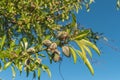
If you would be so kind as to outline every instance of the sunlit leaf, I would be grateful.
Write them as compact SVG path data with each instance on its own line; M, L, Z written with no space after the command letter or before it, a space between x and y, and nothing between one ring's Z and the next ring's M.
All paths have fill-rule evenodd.
M82 52L83 57L86 58L86 53L84 49L84 43L83 43L80 41L75 40L75 41L79 47Z
M72 14L72 20L71 27L77 27L76 18L75 14L72 13L71 16Z
M93 76L94 74L94 68L93 70L92 66L87 58L85 60L86 67L87 66L90 71Z
M82 52L81 52L78 50L76 50L77 53L83 61L84 61L83 57Z
M38 70L38 80L40 80L41 71L39 67Z
M24 48L24 45L22 41L20 43L23 48Z
M77 56L75 50L71 47L69 47L71 53L74 61L75 64L77 60Z
M91 58L92 58L92 53L90 49L85 45L83 45L84 49L87 51Z
M65 19L65 14L62 14L62 19L63 23L65 21L64 17Z
M75 14L72 13L72 20L75 24L76 21L76 17Z
M6 35L4 35L2 39L1 46L0 45L1 51L3 47L6 39Z
M82 42L94 49L98 54L99 56L100 54L100 52L96 45L89 41L84 39L82 39Z
M81 32L79 34L73 38L73 40L82 39L85 37L87 37L88 33L89 35L90 30L85 30Z
M8 68L12 63L13 62L6 62L8 63L4 64L4 69L3 67L4 70Z
M78 54L84 62L90 71L93 76L94 74L94 70L91 65L88 59L87 60L87 56L86 58L83 57L82 52L79 51L79 50L75 50L79 53Z
M50 68L46 69L47 74L48 72L49 77L51 77L51 73L49 69Z
M23 65L19 62L17 66L18 69L21 73L22 71Z
M47 57L43 54L37 54L42 57Z
M28 42L24 42L24 46L25 50L27 50L28 44Z
M21 42L21 46L22 45L24 50L26 51L28 47L28 43L27 38L23 38L23 42Z
M13 78L16 76L16 72L14 67L12 66L11 66Z
M42 65L42 69L46 71L48 74L50 78L51 76L51 72L48 66L44 65Z

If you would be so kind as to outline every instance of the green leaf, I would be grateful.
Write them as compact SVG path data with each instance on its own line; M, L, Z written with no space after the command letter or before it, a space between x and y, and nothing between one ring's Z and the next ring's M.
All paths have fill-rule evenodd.
M92 53L90 49L85 45L83 45L84 49L87 51L91 58L92 58Z
M23 65L19 62L17 66L17 67L21 73L22 71Z
M77 27L76 18L75 14L71 13L72 18L71 27Z
M76 50L78 54L84 62L88 68L92 75L94 75L94 70L91 65L88 59L87 60L87 56L86 58L83 57L82 52L81 52L78 50Z
M76 23L76 18L75 14L72 13L72 22Z
M75 64L77 60L77 58L76 53L74 49L71 47L69 47L71 53L74 61Z
M86 53L83 46L84 46L84 42L83 44L80 39L80 41L75 40L75 41L79 47L82 52L83 57L86 58Z
M5 43L6 37L6 35L4 35L2 39L1 46L0 45L1 50L2 50Z
M15 68L12 66L11 66L13 78L15 78L16 74Z
M94 68L93 70L92 66L87 58L85 60L86 67L87 66L90 71L93 76L94 74Z
M47 57L43 54L37 54L42 57Z
M6 62L8 63L4 64L4 68L2 69L6 70L12 63L13 62Z
M38 80L40 80L41 71L39 67L38 70Z
M22 41L20 43L22 47L23 49L24 47L24 45Z
M64 22L65 15L63 13L62 16L62 21Z
M82 60L84 60L83 57L82 52L81 52L78 50L76 50L78 55L79 55Z
M37 30L36 29L38 36L42 37L40 36L42 36L42 32L41 27L38 23L35 23L36 28Z
M46 35L45 38L45 40L49 40L51 37L51 35Z
M25 52L27 50L28 46L28 42L24 42L24 46Z
M51 79L51 72L48 66L44 65L42 65L42 69L46 71L48 74Z
M71 40L75 40L80 39L78 40L85 38L83 37L87 37L88 33L89 35L90 30L85 30L81 32Z
M51 73L49 69L50 68L46 69L47 74L48 72L49 77L51 77Z
M26 51L28 47L28 43L27 38L23 38L23 42L21 42L21 44L23 48L23 50L25 50Z
M96 45L89 41L84 39L82 39L82 42L94 49L98 54L99 56L100 54L100 52Z

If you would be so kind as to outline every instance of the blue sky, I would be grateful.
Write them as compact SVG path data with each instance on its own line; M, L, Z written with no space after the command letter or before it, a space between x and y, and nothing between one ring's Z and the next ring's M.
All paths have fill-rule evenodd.
M64 80L120 80L120 50L116 51L116 50L111 48L111 46L114 48L120 49L120 11L117 11L116 8L116 1L114 0L95 0L95 4L94 2L90 7L91 8L90 12L86 12L86 11L83 7L83 10L79 11L79 13L77 15L77 21L82 25L88 28L92 28L93 30L94 31L104 33L104 34L108 39L110 41L106 42L108 43L110 47L104 43L103 42L99 42L99 46L102 52L100 57L95 53L93 51L93 64L92 64L95 71L95 75L93 76L92 76L87 68L79 58L80 61L77 62L77 64L74 64L72 59L70 58L71 59L64 58L62 63L61 64L61 72L64 78ZM59 73L59 63L53 63L53 65L50 65L50 67L52 74L52 78L50 79L46 73L42 73L41 78L41 80L62 80L62 79ZM11 75L12 77L11 71L9 68L8 70L1 72L0 73L0 78L2 78L2 80L11 80ZM24 72L20 77L18 72L16 79L15 77L15 80L32 80L31 78L31 74L28 78L26 78ZM36 80L38 79L33 79Z

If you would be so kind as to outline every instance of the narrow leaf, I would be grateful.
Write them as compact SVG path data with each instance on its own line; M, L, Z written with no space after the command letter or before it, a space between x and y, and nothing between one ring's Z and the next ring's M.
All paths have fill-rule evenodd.
M91 51L87 46L83 45L84 49L87 51L91 58L92 58L92 52Z
M41 71L39 67L38 70L38 80L40 80Z
M74 49L71 47L69 47L71 53L74 61L75 64L77 60L77 58L76 53Z
M42 57L47 57L43 54L37 54Z
M93 70L92 66L87 58L85 60L86 67L87 66L90 71L93 76L94 74L94 68Z
M23 42L21 41L20 43L22 47L23 49L24 47Z
M47 74L48 72L49 77L51 77L51 73L49 69L50 68L46 69Z
M1 51L3 47L5 42L6 36L5 34L2 39L1 46L0 45L1 49Z
M15 68L12 66L11 66L13 78L15 78L16 74Z
M91 42L87 40L83 39L82 38L82 42L94 49L98 54L99 56L100 54L100 52L96 45L95 45Z
M21 62L20 61L17 65L17 67L21 74L23 66Z
M2 69L6 70L12 63L13 62L6 62L8 63L4 64L4 68Z
M26 52L28 46L28 42L24 42L24 48Z
M80 39L80 41L75 40L75 41L81 50L82 51L82 55L85 59L86 57L86 53L83 47L84 46L84 42L83 44Z
M75 14L72 13L72 21L75 22L76 22L76 18Z
M82 52L81 52L78 50L76 50L78 55L79 55L82 60L84 60L83 57Z
M76 50L78 54L84 62L88 68L92 75L94 75L94 70L91 65L88 59L87 60L87 56L86 58L83 57L82 52L81 52L78 50Z
M77 27L76 20L76 18L75 14L71 13L73 14L70 16L72 16L72 20L71 27Z
M82 52L84 59L86 57L86 53L83 47L83 45L81 45L80 48Z
M82 38L87 37L88 33L89 35L90 30L84 30L84 31L80 33L75 37L74 36L73 40L82 39Z
M51 72L48 66L44 65L42 65L42 69L46 71L48 74L50 78L51 76Z

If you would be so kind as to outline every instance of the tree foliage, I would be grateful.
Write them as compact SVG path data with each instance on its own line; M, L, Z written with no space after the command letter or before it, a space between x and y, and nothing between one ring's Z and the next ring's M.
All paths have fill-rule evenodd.
M98 33L94 33L91 29L80 28L78 24L77 24L75 12L78 12L82 7L86 7L87 11L89 11L89 5L95 0L1 0L0 3L0 68L1 70L5 70L10 67L13 73L14 78L16 74L16 70L19 70L21 74L23 70L23 68L26 72L26 76L29 76L29 72L33 72L33 78L35 78L37 73L38 80L40 77L42 71L46 71L50 77L51 73L48 66L47 65L42 63L42 58L49 58L51 65L53 61L58 63L61 59L61 55L63 54L68 58L72 57L75 64L77 60L78 55L83 61L86 65L92 74L94 74L94 71L91 65L87 56L85 55L89 55L92 59L92 53L90 48L94 49L100 56L100 52L95 43L99 38L99 37ZM79 48L78 50L70 43L76 43L76 44ZM118 0L117 4L120 8L119 4L119 0ZM62 48L62 51L58 50Z

